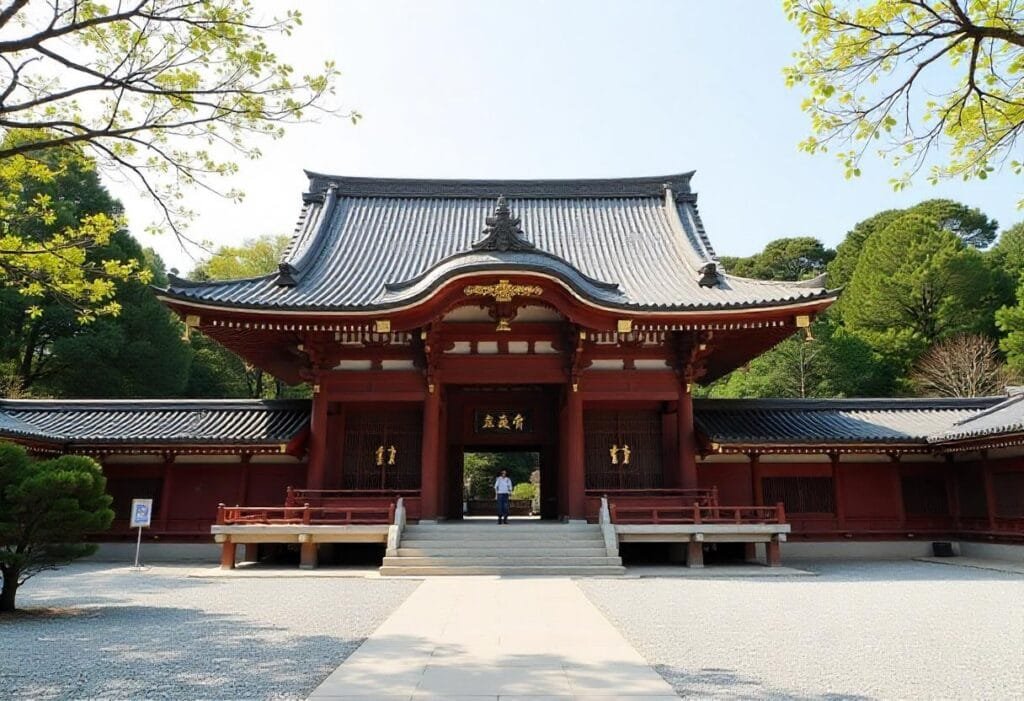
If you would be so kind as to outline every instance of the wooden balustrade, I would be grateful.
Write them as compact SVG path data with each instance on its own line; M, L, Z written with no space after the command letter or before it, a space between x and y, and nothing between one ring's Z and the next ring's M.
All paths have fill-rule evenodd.
M786 520L784 505L780 502L773 506L723 506L716 504L708 505L695 502L691 505L659 505L653 506L621 505L610 500L609 509L613 523L624 524L785 524Z
M286 491L285 506L300 506L304 504L309 504L314 506L323 505L333 505L345 500L359 499L368 500L385 500L393 502L399 498L416 498L420 496L420 490L351 490L329 489L297 489L289 486Z
M217 525L367 525L390 524L394 522L395 512L395 502L389 504L380 506L313 506L306 504L299 506L227 506L223 504L218 505Z

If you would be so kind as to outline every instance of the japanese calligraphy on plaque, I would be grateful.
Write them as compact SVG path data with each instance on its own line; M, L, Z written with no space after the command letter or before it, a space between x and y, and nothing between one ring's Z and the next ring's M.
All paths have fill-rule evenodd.
M531 433L533 429L530 413L526 411L514 410L477 409L474 414L474 429L476 433L512 434Z

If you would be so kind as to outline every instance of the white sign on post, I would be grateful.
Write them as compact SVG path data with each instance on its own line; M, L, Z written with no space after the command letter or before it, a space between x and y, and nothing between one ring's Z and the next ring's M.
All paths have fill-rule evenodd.
M134 527L138 528L138 534L134 568L139 569L139 559L141 544L142 527L150 527L152 514L153 499L143 499L137 498L132 500L130 519L130 527Z
M152 499L133 499L131 507L131 527L149 527L151 524L151 516L153 501Z

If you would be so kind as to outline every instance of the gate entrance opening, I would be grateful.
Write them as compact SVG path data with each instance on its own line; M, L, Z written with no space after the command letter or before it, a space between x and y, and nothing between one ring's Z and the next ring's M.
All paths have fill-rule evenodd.
M464 452L462 478L464 493L463 517L497 517L494 484L497 476L503 469L512 481L514 488L510 504L510 517L517 520L541 517L541 476L540 453L535 451L522 451L517 449L497 452Z
M558 404L560 387L551 385L510 385L506 386L446 386L447 437L442 515L451 521L474 515L490 515L495 508L493 486L499 471L506 468L514 484L533 484L540 494L528 505L520 503L513 515L522 512L544 519L557 520L565 511L559 488ZM520 493L529 490L525 487L520 487Z

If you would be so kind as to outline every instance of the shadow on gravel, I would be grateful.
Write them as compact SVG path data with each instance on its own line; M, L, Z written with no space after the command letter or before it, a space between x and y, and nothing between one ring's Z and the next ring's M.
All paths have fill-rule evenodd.
M668 665L654 665L654 669L672 686L676 693L683 697L734 699L738 698L754 701L784 699L798 701L871 701L874 697L855 694L832 693L816 695L803 694L772 687L767 687L758 679L744 675L733 669L706 668L697 670L688 670Z
M363 639L316 635L296 635L234 615L213 614L190 608L111 605L81 608L82 615L51 617L30 614L13 617L3 627L4 651L0 658L0 688L5 698L304 698L327 674L362 643Z

